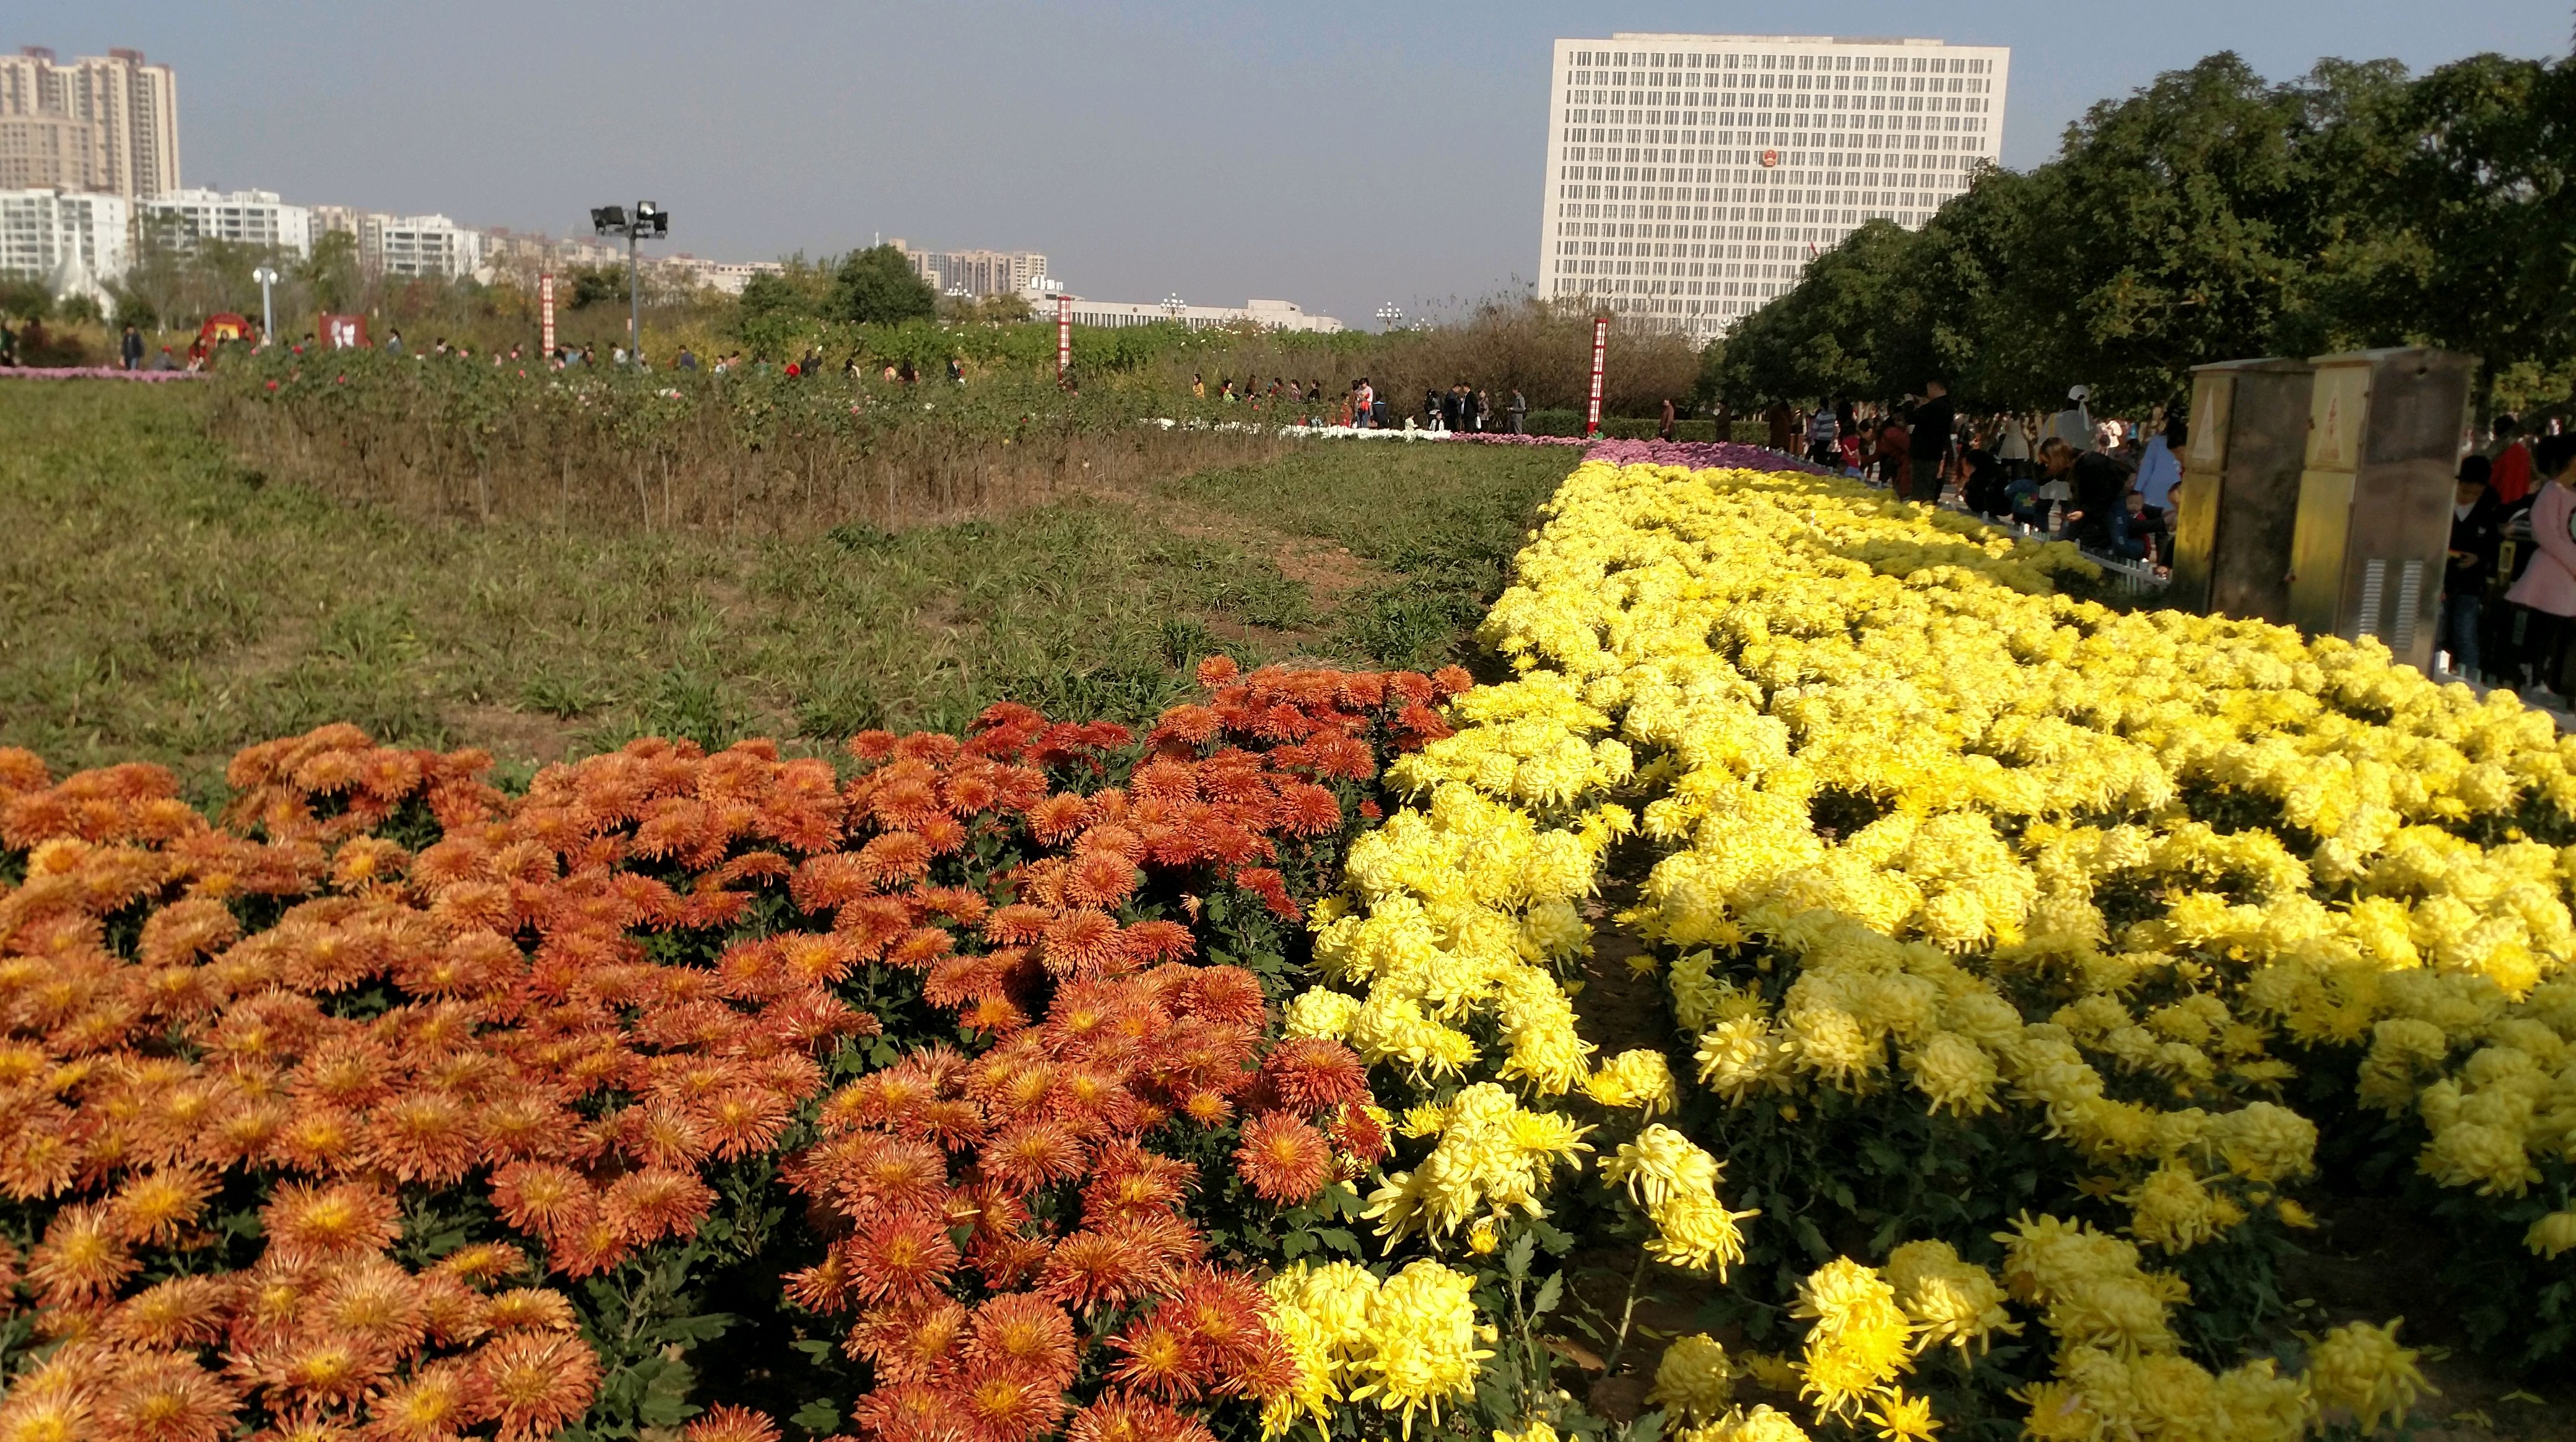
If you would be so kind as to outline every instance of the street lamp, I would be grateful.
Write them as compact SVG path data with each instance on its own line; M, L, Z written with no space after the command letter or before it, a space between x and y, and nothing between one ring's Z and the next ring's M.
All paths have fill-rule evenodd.
M667 237L669 215L652 201L638 201L631 212L620 206L595 207L591 212L596 234L602 237L624 235L629 244L630 314L629 360L640 366L640 289L637 266L637 241L648 236L657 239Z
M1398 328L1404 317L1404 312L1391 301L1381 305L1375 313L1381 324L1381 329L1390 331Z
M262 346L267 345L274 334L274 320L271 288L280 277L278 272L266 265L261 265L254 270L251 277L261 286L263 295L263 317Z

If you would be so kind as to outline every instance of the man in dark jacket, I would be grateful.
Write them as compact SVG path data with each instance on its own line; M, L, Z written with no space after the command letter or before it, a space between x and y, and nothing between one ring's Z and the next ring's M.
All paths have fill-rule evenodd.
M2065 514L2065 538L2098 551L2109 545L2111 513L2128 487L2129 474L2119 462L2095 450L2079 454L2061 438L2053 436L2042 445L2041 464L2050 478L2068 480L2072 496Z
M2450 672L2474 678L2482 665L2479 638L2482 597L2496 564L2506 510L2489 485L2491 460L2473 453L2462 460L2457 479L2441 609L2438 648L2448 654Z
M145 345L137 327L129 322L124 328L120 346L120 352L123 369L130 371L141 370L145 352Z
M1937 501L1941 492L1943 476L1953 442L1955 412L1944 382L1936 378L1927 383L1925 398L1914 406L1909 425L1910 472L1913 479L1914 499L1928 503Z

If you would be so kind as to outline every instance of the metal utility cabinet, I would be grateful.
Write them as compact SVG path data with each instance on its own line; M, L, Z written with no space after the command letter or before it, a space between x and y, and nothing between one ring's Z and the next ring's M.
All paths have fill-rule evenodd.
M2394 348L2316 357L2288 585L2290 621L2313 634L2382 639L2398 661L2429 671L2449 534L2456 465L2467 444L2473 357L2428 348Z
M2183 609L2284 623L2290 619L2288 575L2299 499L2313 371L2306 361L2264 357L2195 366L2188 441L2178 491L2170 599Z

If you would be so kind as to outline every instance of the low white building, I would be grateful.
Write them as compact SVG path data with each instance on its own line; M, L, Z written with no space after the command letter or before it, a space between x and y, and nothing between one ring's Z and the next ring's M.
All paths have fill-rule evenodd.
M655 261L648 259L644 264L658 269L666 277L684 284L711 289L730 295L740 295L756 275L783 275L785 266L778 262L727 262L698 257L684 252Z
M58 298L81 294L105 304L105 284L123 276L132 262L134 203L116 195L49 189L0 191L0 274L46 282Z
M1268 330L1333 334L1345 328L1335 317L1308 313L1292 302L1253 298L1240 307L1194 306L1185 304L1100 301L1070 295L1071 318L1074 324L1113 328L1173 322L1191 329L1216 329L1251 324ZM1040 320L1053 319L1060 293L1023 291Z
M307 207L283 203L278 193L255 190L220 192L204 189L180 189L140 202L144 223L176 224L179 240L214 239L244 245L274 247L302 256L310 254L314 235L313 212Z
M487 243L482 232L459 225L445 215L396 216L369 212L358 219L360 265L374 273L387 276L453 279L476 276L485 269Z

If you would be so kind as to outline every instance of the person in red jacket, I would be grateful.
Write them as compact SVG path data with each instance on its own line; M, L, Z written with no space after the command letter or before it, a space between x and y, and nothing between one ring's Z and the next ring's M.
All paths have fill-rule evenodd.
M2521 436L2518 418L2511 414L2501 414L2493 422L2494 443L2491 452L2490 490L2498 502L2508 507L2518 506L2530 495L2533 487L2533 461L2531 449Z

